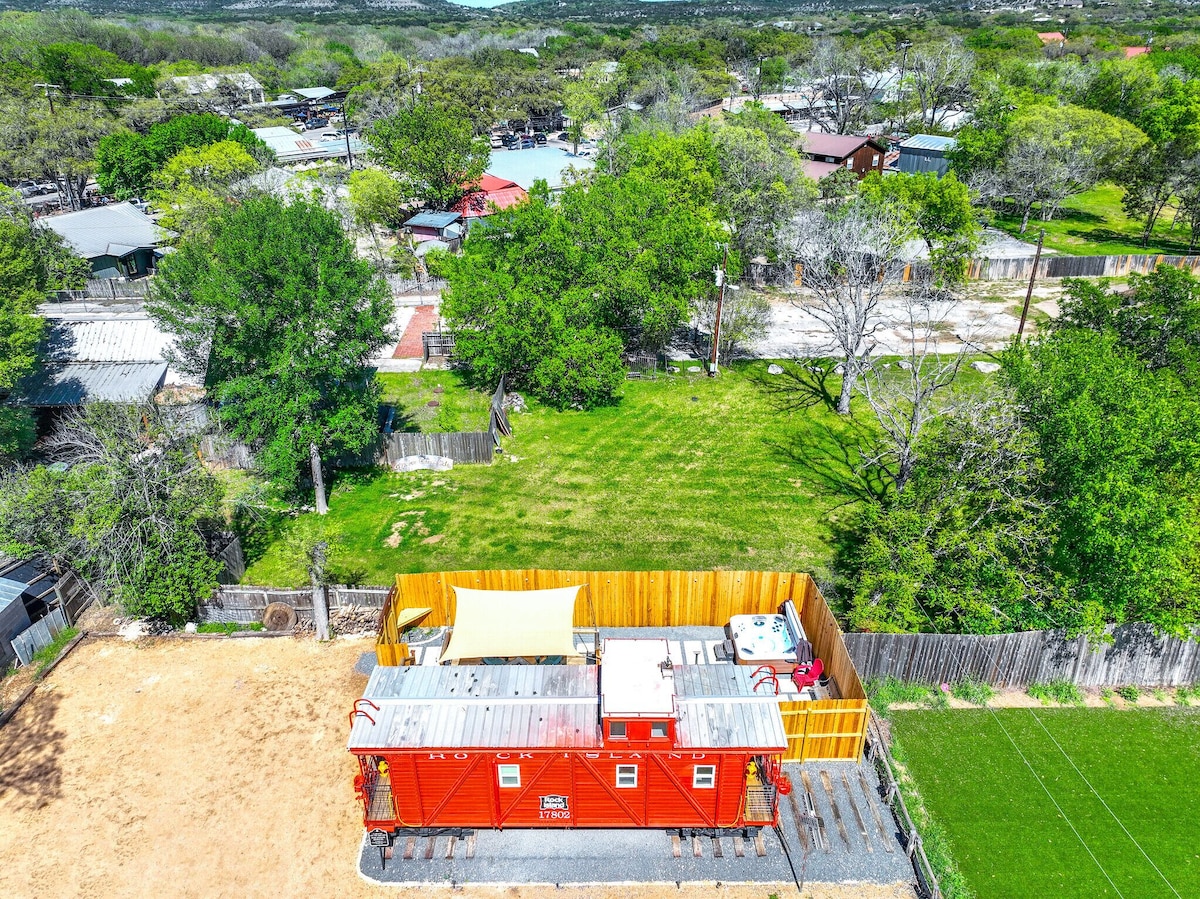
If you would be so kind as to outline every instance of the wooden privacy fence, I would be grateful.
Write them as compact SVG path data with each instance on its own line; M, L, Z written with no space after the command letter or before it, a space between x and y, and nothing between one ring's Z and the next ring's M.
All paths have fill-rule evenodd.
M1042 279L1056 279L1074 277L1122 277L1133 273L1148 274L1161 265L1185 269L1193 273L1200 273L1200 256L1187 256L1152 254L1087 256L1043 255L1038 265L1037 278ZM1034 259L1033 255L1026 257L970 260L967 278L971 280L1028 280L1032 274Z
M1063 679L1084 687L1125 686L1167 687L1200 683L1200 645L1195 638L1187 640L1156 635L1150 625L1132 624L1107 629L1112 642L1093 644L1084 636L1069 638L1064 631L1036 631L989 636L938 634L845 634L844 642L859 673L866 678L892 676L902 680L934 684L957 681L967 676L1001 687L1024 687L1031 683Z
M429 433L404 433L394 432L385 436L380 449L375 458L375 464L391 466L395 461L408 456L429 455L448 457L456 463L474 463L487 464L493 460L494 443L489 432L475 432Z
M247 586L222 586L214 594L212 598L198 605L198 620L203 623L234 623L245 624L261 622L265 608L273 602L281 602L294 608L299 616L312 616L312 588L293 589ZM389 593L388 587L331 585L326 588L330 611L346 606L364 607L382 609Z
M840 695L836 700L781 702L789 743L788 760L860 758L867 727L867 704L863 688L834 617L812 579L805 573L738 571L584 571L528 569L399 574L383 612L376 649L379 665L399 665L410 655L396 621L406 609L430 608L432 612L419 623L423 626L452 626L455 613L455 586L512 591L581 586L573 620L576 627L636 627L723 626L736 614L771 614L788 598L794 601L815 655L821 658Z

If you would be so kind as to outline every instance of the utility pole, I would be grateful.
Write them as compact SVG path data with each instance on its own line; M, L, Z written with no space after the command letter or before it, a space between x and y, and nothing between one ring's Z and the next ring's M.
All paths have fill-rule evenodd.
M902 115L903 113L904 81L906 74L907 53L913 44L906 40L899 43L899 48L902 52L902 62L899 80L897 86L897 104ZM895 129L889 128L890 131Z
M1017 340L1020 341L1022 337L1030 306L1032 293L1037 274L1038 267L1043 246L1045 231L1043 227L1039 232L1039 236L1032 269L1029 283L1024 303L1017 334Z
M349 169L353 172L354 166L354 162L350 142L350 124L346 110L345 100L340 101L340 109L342 117L343 131L345 142Z
M726 280L728 256L728 245L726 242L721 267L715 270L715 275L718 292L715 318L712 335L711 362L709 373L710 377L716 377L719 373L719 343L722 311Z
M55 112L51 91L51 88L57 89L61 89L61 86L56 84L40 83L35 83L33 87L40 87L45 89L45 93L49 106L49 110L52 116Z

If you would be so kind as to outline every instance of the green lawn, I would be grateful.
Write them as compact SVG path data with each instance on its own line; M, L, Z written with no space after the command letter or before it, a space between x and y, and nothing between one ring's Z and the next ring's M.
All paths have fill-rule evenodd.
M811 571L828 565L833 521L861 484L852 474L858 456L842 446L858 424L838 418L823 405L805 406L805 396L787 376L767 377L764 362L741 368L725 368L720 379L682 375L628 383L620 404L591 412L556 412L533 406L529 413L512 416L514 434L492 466L463 465L445 473L356 472L337 478L332 491L330 516L345 533L348 567L341 575L358 583L387 584L396 572L485 568L555 567L590 569L703 569L717 567ZM300 583L303 573L285 561L277 539L292 519L267 521L267 535L245 540L250 563L244 582L283 585ZM420 374L447 384L447 373Z
M393 429L398 431L445 432L487 430L490 398L487 394L473 390L464 384L461 374L455 371L431 370L413 373L380 373L376 376L381 388L382 401L397 407L397 416L393 423Z
M1114 184L1104 184L1090 191L1068 199L1049 223L1038 221L1036 208L1024 235L1019 234L1020 217L997 216L994 221L995 226L1029 243L1036 243L1039 228L1046 228L1045 247L1069 255L1111 255L1152 253L1183 254L1188 249L1189 233L1182 224L1174 230L1170 228L1175 211L1171 206L1160 216L1146 249L1141 246L1142 223L1126 217L1121 205L1124 189Z
M893 731L904 748L901 754L934 820L945 830L955 859L978 899L1052 897L1088 899L1104 896L1151 899L1176 895L1114 819L1115 814L1181 897L1200 894L1200 709L1061 709L977 711L895 711L890 714ZM1034 777L1002 730L1001 724L1021 748L1041 783ZM1082 778L1047 734L1048 730L1082 773ZM1073 824L1099 862L1093 861L1069 824ZM1068 823L1047 796L1047 790L1065 813Z

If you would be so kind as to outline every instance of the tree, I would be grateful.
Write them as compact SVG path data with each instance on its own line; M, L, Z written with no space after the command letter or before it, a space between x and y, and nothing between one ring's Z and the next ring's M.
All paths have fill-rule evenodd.
M503 374L512 385L526 388L550 405L591 407L611 402L624 378L622 349L659 349L700 298L711 290L711 269L717 264L721 231L705 206L687 208L670 186L633 172L620 177L602 175L567 187L554 202L544 188L534 187L529 201L489 217L488 225L465 244L463 256L447 261L448 288L442 312L456 337L456 355L470 364L478 379L492 385Z
M194 438L162 408L94 404L69 415L45 444L50 456L69 465L63 473L43 467L12 469L0 481L0 548L16 556L41 552L74 569L121 605L126 614L162 618L179 625L193 613L197 600L212 594L222 564L207 552L207 535L220 528L221 486L198 460Z
M836 411L848 416L852 397L877 345L876 332L885 326L878 307L886 292L899 287L904 244L913 236L911 223L899 209L870 202L868 198L857 198L842 204L823 206L793 223L791 231L783 237L783 252L801 266L802 283L807 293L800 302L829 332L832 350L841 357L842 383Z
M596 85L578 80L569 83L563 88L564 113L570 118L568 133L572 142L572 152L578 155L578 148L585 135L585 129L587 125L600 119L604 111L599 90Z
M893 205L911 220L915 233L926 243L937 282L941 284L955 284L965 279L967 262L977 247L981 230L972 207L968 188L951 171L942 178L933 173L882 177L874 172L861 182L861 192L876 203Z
M490 157L490 142L485 138L475 136L471 125L448 107L424 100L374 123L367 134L372 156L379 164L397 174L406 196L418 198L430 209L445 210L456 204L482 175Z
M1049 221L1065 199L1088 190L1123 170L1127 160L1137 157L1146 143L1146 137L1136 126L1105 113L1068 105L1064 106L1034 106L1014 117L1011 124L1011 136L999 171L1008 195L1015 198L1022 215L1021 233L1025 232L1034 204L1039 204L1043 221Z
M1131 158L1122 173L1121 182L1127 187L1122 202L1127 215L1145 220L1140 242L1145 247L1160 215L1177 192L1184 193L1184 204L1195 191L1195 175L1200 162L1200 89L1190 83L1184 84L1172 79L1163 86L1162 96L1144 109L1137 120L1148 139L1148 146Z
M886 62L876 47L864 43L827 39L818 42L801 71L801 80L812 86L805 94L811 99L805 115L812 121L820 123L824 130L839 134L849 133L872 121L874 98L886 80Z
M911 480L903 492L858 507L839 539L837 565L849 598L851 625L856 629L879 632L939 631L965 633L996 633L1039 628L1096 626L1072 610L1062 583L1049 564L1056 536L1054 516L1042 495L1044 472L1035 435L1024 427L1009 396L999 393L962 397L919 446Z
M921 111L921 127L938 130L943 126L945 117L953 107L964 103L969 95L974 62L971 52L965 49L960 41L953 39L924 44L913 51L908 59L908 77Z
M360 169L351 173L349 180L349 200L357 223L363 227L373 228L377 224L398 228L404 218L402 204L404 200L403 188L395 178L377 169Z
M207 221L219 213L230 186L262 169L261 163L250 154L242 144L231 140L224 140L198 148L186 148L167 160L153 176L153 189L150 194L155 203L165 210L159 221L165 227L186 233L203 228Z
M273 155L263 142L243 125L231 125L227 119L211 113L178 116L152 125L145 135L123 131L112 134L100 140L95 152L97 181L104 193L120 198L142 196L151 188L155 175L171 159L187 149L198 150L217 143L231 141L237 143L262 165L271 160Z
M942 334L952 320L958 303L955 299L924 292L918 287L903 295L904 320L888 322L902 335L902 359L896 369L879 358L872 359L860 383L861 389L882 433L882 442L868 453L867 463L886 472L896 493L902 493L912 477L927 430L946 410L938 403L941 397L953 384L971 344L970 339L961 336L958 351L948 352L940 344Z
M66 248L57 234L49 230L35 227L27 207L15 192L0 187L0 391L10 391L35 365L46 321L35 313L49 290L81 286L90 267ZM0 459L11 459L22 454L31 447L34 437L33 421L27 410L6 404L0 407Z
M336 215L310 200L288 204L269 196L250 196L212 221L206 234L183 240L175 253L162 260L148 306L152 316L177 339L177 365L203 378L218 415L234 436L256 446L259 467L276 483L295 486L307 467L316 486L318 511L324 511L321 453L357 452L370 445L376 434L378 390L366 366L385 341L392 308L388 291L366 262L357 259Z
M1195 500L1200 488L1200 405L1194 390L1185 388L1170 367L1151 371L1138 355L1122 347L1120 334L1113 328L1094 330L1066 322L1030 344L1015 344L1005 355L1004 376L1013 386L1021 416L1035 436L1046 467L1043 495L1051 505L1058 535L1050 562L1069 585L1078 616L1091 624L1145 622L1182 637L1200 622L1200 511Z

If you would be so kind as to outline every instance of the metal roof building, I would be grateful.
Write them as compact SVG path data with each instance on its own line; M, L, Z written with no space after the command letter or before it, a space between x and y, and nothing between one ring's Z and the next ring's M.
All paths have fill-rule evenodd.
M116 203L43 219L42 224L58 234L79 255L91 262L95 277L136 277L150 272L160 247L173 233L158 226L144 213L129 203Z
M935 172L939 178L945 175L949 168L949 160L946 155L957 143L953 137L919 134L911 137L900 143L899 148L900 155L897 165L899 171L910 174L929 172Z
M290 127L277 126L253 129L253 133L261 139L274 152L279 163L284 164L322 159L343 158L347 152L347 139L343 136L332 138L322 138L320 131L298 133ZM365 154L368 148L359 138L351 136L349 140L350 151L354 154Z

